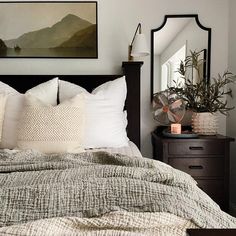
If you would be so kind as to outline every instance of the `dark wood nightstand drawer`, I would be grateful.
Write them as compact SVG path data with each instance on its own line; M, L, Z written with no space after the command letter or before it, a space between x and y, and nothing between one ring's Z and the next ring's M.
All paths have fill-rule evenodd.
M236 229L187 229L187 235L192 236L235 236L236 234Z
M197 140L193 142L187 142L189 141L183 142L170 142L168 145L168 153L171 155L223 155L224 153L225 147L224 142L217 142L219 143L213 142L202 142Z
M222 198L222 197L224 193L224 183L223 179L221 180L202 180L196 179L197 183L198 183L198 187L200 188L209 195L212 196L214 196L218 198Z
M224 163L224 159L222 158L169 158L169 164L175 168L183 171L189 174L194 177L220 177L224 175L224 167L223 169Z
M222 207L223 206L226 204L225 200L226 200L224 196L224 180L200 180L196 179L196 180L198 183L198 187L202 189L205 193L209 195L215 202Z

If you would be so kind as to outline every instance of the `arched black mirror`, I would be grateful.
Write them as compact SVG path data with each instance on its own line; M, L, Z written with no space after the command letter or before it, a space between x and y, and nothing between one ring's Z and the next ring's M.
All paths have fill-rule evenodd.
M165 90L169 86L173 86L173 81L179 76L176 72L180 65L180 61L185 59L189 55L191 51L201 52L200 57L205 60L202 69L203 78L208 82L210 78L210 69L211 47L211 28L206 27L201 24L196 14L190 14L186 15L165 15L164 21L160 27L151 30L151 99L154 93Z

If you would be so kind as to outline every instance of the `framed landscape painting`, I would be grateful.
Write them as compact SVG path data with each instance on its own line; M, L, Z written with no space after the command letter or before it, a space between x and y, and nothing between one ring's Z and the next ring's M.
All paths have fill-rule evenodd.
M97 21L97 1L79 1L77 2L0 2L0 57L3 58L98 58Z

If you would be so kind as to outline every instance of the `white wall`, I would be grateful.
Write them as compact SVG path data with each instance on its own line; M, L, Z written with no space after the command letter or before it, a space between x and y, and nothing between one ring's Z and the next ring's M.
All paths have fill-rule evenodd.
M234 0L230 0L229 11L229 69L232 73L236 74L236 30L235 26L236 18L235 12L236 6L236 1ZM231 143L231 183L230 187L231 191L231 202L233 203L233 207L236 214L236 157L235 159L236 151L236 143L234 142L235 143ZM236 138L236 109L234 109L234 110L230 112L230 116L227 119L227 135ZM231 101L230 105L235 106L236 106L236 85L231 86L231 87L233 91L234 99L229 101Z
M160 0L98 0L98 19L99 41L99 59L72 59L65 60L59 59L0 59L0 74L81 74L92 73L96 74L105 73L114 73L118 72L122 61L127 60L128 45L132 39L133 35L138 23L142 22L143 30L147 37L148 43L150 43L150 30L161 25L165 14L199 14L199 18L202 24L208 27L212 27L212 76L227 69L228 47L228 15L228 1L218 0ZM150 57L145 57L142 69L142 81L141 122L142 144L142 151L144 156L151 157L151 150L150 133L154 128L155 124L150 111ZM225 119L223 118L220 124L220 132L225 134Z

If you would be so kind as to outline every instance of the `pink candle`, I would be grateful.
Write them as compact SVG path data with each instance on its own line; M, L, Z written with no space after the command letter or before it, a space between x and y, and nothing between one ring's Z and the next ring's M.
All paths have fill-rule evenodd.
M181 134L181 124L171 124L171 133L174 134Z

